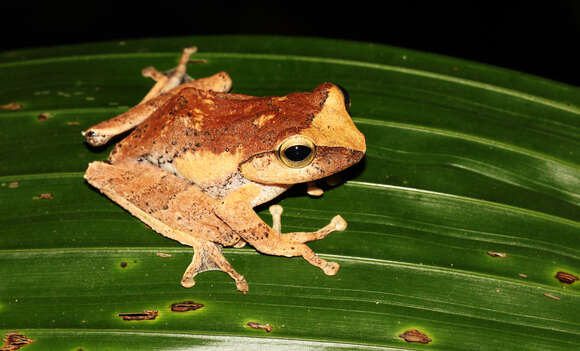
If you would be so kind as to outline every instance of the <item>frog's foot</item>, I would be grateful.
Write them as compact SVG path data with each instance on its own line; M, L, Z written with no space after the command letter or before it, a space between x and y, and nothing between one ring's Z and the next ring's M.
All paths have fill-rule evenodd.
M311 264L315 266L320 268L327 275L332 276L337 274L340 267L339 263L333 262L329 262L321 258L317 255L310 249L303 251L302 257ZM301 244L302 245L307 248L307 245Z
M188 47L183 50L178 66L168 75L166 75L158 71L153 67L147 67L142 70L142 75L151 78L157 82L141 101L140 104L145 102L180 85L186 75L187 64L191 55L197 51L197 47Z
M167 76L162 73L152 66L149 66L143 69L142 69L141 73L143 77L150 78L157 82L161 80L167 79Z
M212 242L208 242L198 243L194 244L194 255L191 263L186 270L181 281L182 287L190 288L195 285L194 277L198 274L206 271L217 270L222 270L235 280L237 289L245 294L249 288L245 279L242 275L235 271L228 261L225 258L221 252L221 246Z
M315 232L298 232L282 234L282 239L284 244L279 243L277 252L273 253L274 254L289 256L302 256L310 263L322 269L325 274L330 275L335 275L339 269L339 264L332 262L327 262L319 257L309 248L303 243L321 239L334 231L343 231L347 228L347 223L339 214L333 218L329 224ZM268 208L272 216L273 223L272 227L276 232L281 233L281 216L283 212L282 206L278 205L273 205ZM292 252L290 255L288 252Z

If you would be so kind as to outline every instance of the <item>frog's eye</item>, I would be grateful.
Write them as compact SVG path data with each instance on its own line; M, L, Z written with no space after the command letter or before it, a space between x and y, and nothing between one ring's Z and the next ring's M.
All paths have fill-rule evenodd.
M316 147L314 143L307 137L299 135L295 135L284 140L279 147L277 153L280 160L287 166L293 168L300 168L309 165L315 157Z
M348 91L344 88L342 86L338 85L338 87L341 91L342 92L345 104L345 107L348 113L350 113L350 109L351 103L350 97Z

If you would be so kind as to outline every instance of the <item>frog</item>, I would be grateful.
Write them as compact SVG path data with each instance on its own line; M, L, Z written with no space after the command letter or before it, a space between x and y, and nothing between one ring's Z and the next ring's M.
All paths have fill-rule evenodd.
M328 225L314 232L281 233L280 217L269 227L253 209L274 199L296 184L315 181L335 174L359 162L366 153L366 138L356 127L349 113L350 99L344 89L332 83L321 83L310 92L294 92L281 96L252 96L231 92L232 78L224 71L208 77L193 79L186 72L188 62L196 47L183 49L177 68L163 73L150 66L143 70L142 75L155 79L156 83L141 101L126 112L91 127L81 133L90 146L103 146L116 137L125 135L114 147L106 160L90 162L83 177L93 187L158 233L193 249L193 258L181 279L181 285L187 288L194 287L196 274L212 270L223 271L233 279L238 290L246 294L250 288L244 276L236 271L222 253L222 247L240 248L248 244L263 254L288 257L301 257L328 276L336 275L340 266L317 255L306 243L324 238L332 232L346 230L346 222L339 214L332 218Z

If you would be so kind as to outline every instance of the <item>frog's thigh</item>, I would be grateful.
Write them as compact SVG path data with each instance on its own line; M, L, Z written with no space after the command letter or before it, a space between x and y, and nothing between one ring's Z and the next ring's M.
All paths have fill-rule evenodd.
M194 258L183 276L182 285L189 288L195 284L193 277L197 274L209 270L222 270L234 279L239 290L245 292L248 288L244 277L237 273L221 253L221 248L210 239L217 240L225 244L231 244L240 238L229 229L220 224L220 220L207 208L211 206L207 201L215 201L184 180L150 165L131 164L131 168L119 167L101 162L91 162L85 174L85 179L108 197L162 235L194 248ZM206 225L196 224L198 219Z

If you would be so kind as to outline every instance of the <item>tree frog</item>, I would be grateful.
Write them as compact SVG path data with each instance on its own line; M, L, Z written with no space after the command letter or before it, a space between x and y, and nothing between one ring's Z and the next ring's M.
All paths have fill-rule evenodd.
M248 285L244 277L235 270L222 254L221 248L225 246L242 247L247 243L262 253L287 257L300 256L329 275L336 275L340 265L320 258L304 243L323 238L333 231L346 229L346 222L338 215L328 225L315 232L281 233L279 223L272 228L260 219L252 208L276 197L294 184L316 180L336 173L358 162L364 156L366 149L365 137L356 127L348 113L349 101L342 89L330 83L323 83L310 92L298 92L279 97L258 97L229 93L233 82L226 72L194 80L186 74L186 66L195 48L185 48L176 69L164 74L150 67L142 73L156 80L156 84L139 104L122 114L89 128L82 133L89 145L104 145L114 136L133 129L131 133L115 145L106 162L90 162L84 177L95 188L159 233L194 249L193 260L182 277L181 286L194 287L196 274L210 270L221 270L233 278L239 291L247 293Z

